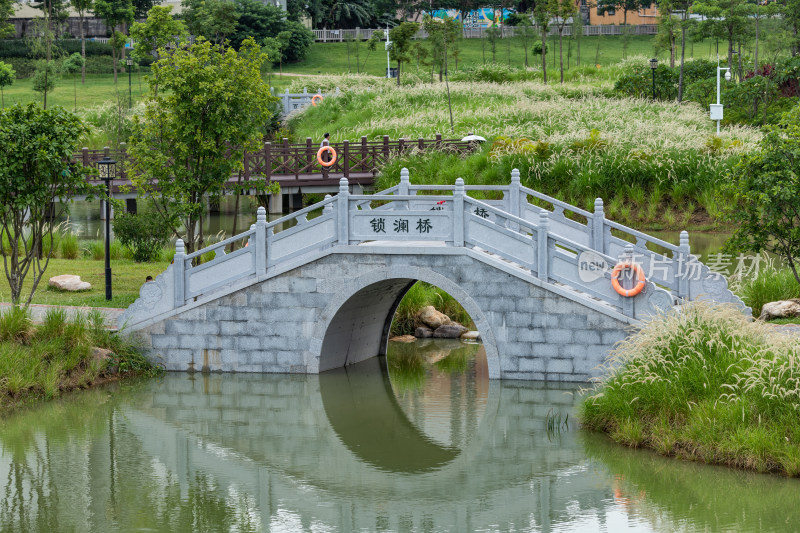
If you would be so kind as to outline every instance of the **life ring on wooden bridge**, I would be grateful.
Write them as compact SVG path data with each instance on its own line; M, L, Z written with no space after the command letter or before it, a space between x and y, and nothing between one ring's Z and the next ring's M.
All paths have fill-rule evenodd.
M321 94L315 94L312 98L311 100L312 106L317 106L317 102L322 102L324 98L323 97Z
M327 145L320 148L317 153L317 159L320 165L324 167L330 167L334 165L337 159L337 155L335 150L330 146ZM330 152L331 157L330 161L325 162L322 158L322 154L326 151Z
M617 293L624 297L632 297L638 295L645 288L646 280L644 273L640 265L630 262L621 262L616 265L612 271L611 278L612 286ZM629 289L622 288L619 282L619 277L621 272L626 269L630 269L634 271L638 283L633 288Z

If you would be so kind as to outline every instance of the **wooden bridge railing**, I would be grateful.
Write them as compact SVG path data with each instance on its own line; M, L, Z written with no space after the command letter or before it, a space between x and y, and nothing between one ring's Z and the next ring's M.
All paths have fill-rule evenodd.
M345 141L328 144L336 151L337 159L334 165L328 168L322 167L317 160L318 145L308 137L304 143L290 143L285 137L281 143L265 142L260 150L253 152L245 152L243 176L244 181L263 176L268 180L283 178L297 179L318 176L324 179L331 175L342 177L376 175L392 157L418 150L448 150L462 152L474 150L477 144L473 141L463 141L456 139L443 139L441 134L437 134L434 139L406 139L390 140L387 135L378 141L368 141L365 136L356 142ZM108 148L97 150L84 149L74 155L74 160L88 167L97 168L97 162L107 155L117 161L117 179L127 179L131 162L123 145L119 150L112 150Z

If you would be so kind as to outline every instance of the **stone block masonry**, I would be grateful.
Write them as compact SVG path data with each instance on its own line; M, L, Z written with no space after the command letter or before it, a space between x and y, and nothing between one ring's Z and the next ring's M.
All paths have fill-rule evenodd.
M317 373L385 353L388 330L396 305L414 281L422 280L442 288L458 300L473 319L485 343L490 377L509 379L542 379L556 381L583 381L599 375L609 349L626 336L633 321L613 311L572 298L522 272L511 272L462 248L453 253L354 253L358 247L345 247L309 263L182 312L138 331L152 347L153 357L163 362L168 370L183 371L293 373Z

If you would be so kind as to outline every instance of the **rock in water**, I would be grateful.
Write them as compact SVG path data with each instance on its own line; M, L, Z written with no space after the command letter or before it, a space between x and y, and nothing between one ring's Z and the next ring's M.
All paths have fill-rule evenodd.
M436 338L443 338L458 339L468 329L463 326L456 323L451 323L453 324L443 325L437 328L434 332L433 336Z
M92 288L91 284L87 282L81 281L80 276L67 274L51 277L48 282L49 286L53 287L60 290L73 292L89 290Z
M415 342L417 338L413 335L404 335L400 336L391 337L388 341L395 342L399 342L406 343Z
M479 331L466 331L461 335L461 339L466 340L476 341L480 341L481 340Z
M792 299L788 300L771 302L764 305L759 319L764 320L769 320L779 318L791 318L800 316L800 299Z
M414 336L418 338L429 338L433 337L433 330L427 327L421 327L416 327L415 331Z
M441 326L446 325L451 323L450 317L438 311L432 306L426 306L419 311L416 317L419 322L423 323L432 329L435 330Z

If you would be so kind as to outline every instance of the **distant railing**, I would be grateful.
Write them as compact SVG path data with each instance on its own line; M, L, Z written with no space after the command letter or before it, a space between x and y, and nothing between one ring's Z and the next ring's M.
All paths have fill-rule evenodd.
M437 134L434 139L404 139L392 140L386 135L379 141L369 141L364 136L357 142L346 141L326 143L336 151L337 161L330 167L322 167L317 160L318 145L309 137L304 143L289 143L288 137L279 143L265 142L258 151L244 153L242 177L246 181L263 177L269 180L276 178L306 178L316 175L324 179L332 175L345 178L373 176L377 175L391 158L416 150L422 151L437 150L463 153L474 150L477 146L475 142L456 139L443 139L441 134ZM97 162L107 155L117 161L117 180L128 180L132 163L123 144L119 150L104 149L92 150L85 148L74 154L73 159L86 167L97 168Z
M658 33L658 24L644 24L640 25L586 25L582 27L584 36L603 35L622 35L626 30L635 35L653 35ZM386 29L331 29L313 30L317 42L340 42L356 40L369 40L376 31L386 32ZM518 36L524 31L524 27L499 25L501 38ZM463 28L462 33L463 38L484 38L488 28L481 27L477 28ZM423 39L427 37L427 33L421 28L413 38L418 39ZM564 36L572 36L572 25L566 25L563 31ZM548 35L558 35L558 29L554 26L550 26ZM535 35L540 35L537 25L529 29Z
M290 93L288 88L284 93L275 93L274 88L270 88L270 92L275 96L280 99L281 104L282 114L284 116L313 104L313 98L320 95L323 99L329 96L338 96L340 93L338 86L333 93L323 93L322 89L318 89L316 93L309 93L305 87L302 93Z

